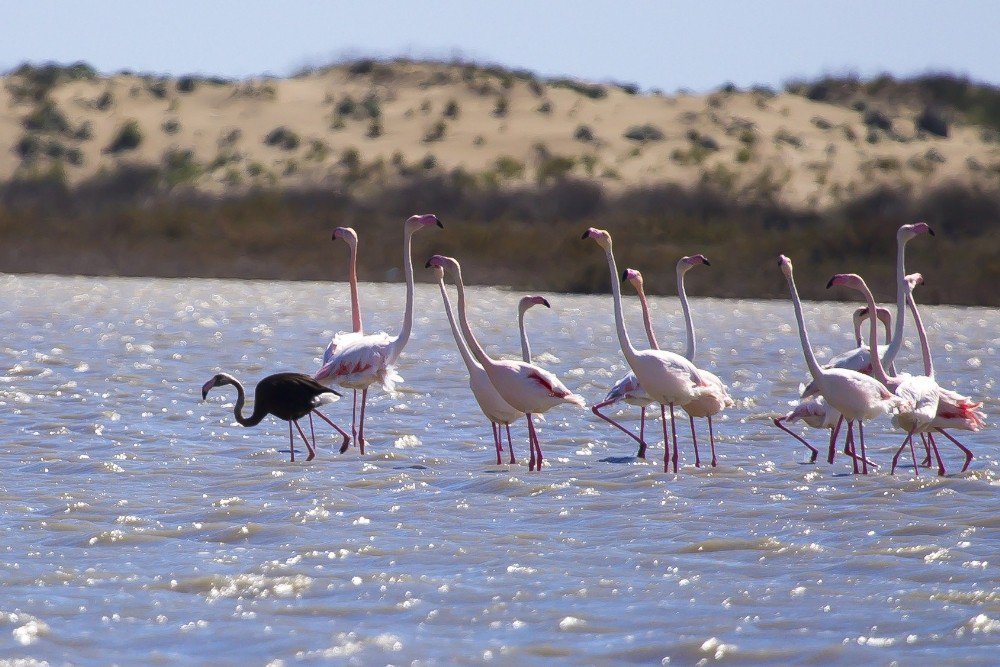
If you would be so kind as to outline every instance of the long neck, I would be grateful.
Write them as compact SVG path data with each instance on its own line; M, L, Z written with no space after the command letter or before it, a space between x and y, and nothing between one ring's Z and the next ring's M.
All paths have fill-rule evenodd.
M352 325L354 333L362 333L363 329L358 290L357 269L357 243L351 243L350 270L350 277L349 275L352 307Z
M446 314L456 343L465 364L470 371L481 367L472 355L466 342L460 331L453 312L449 296L444 281L443 276L439 281L439 286L444 303Z
M458 302L459 320L464 337L476 359L483 365L484 369L488 371L495 363L486 353L473 334L468 322L464 285L462 278L460 269L455 272L455 280L458 293Z
M660 349L652 326L651 317L647 299L641 283L637 289L637 293L642 307L643 319L648 341L652 349Z
M414 291L414 281L412 261L412 236L415 229L407 229L404 235L403 253L406 288L406 295L404 315L400 332L392 344L393 349L392 358L398 357L408 341L412 327Z
M908 286L905 279L905 253L906 239L897 239L897 263L896 267L897 291L897 307L895 327L892 337L882 361L887 365L892 364L902 345L904 328L906 295L908 291Z
M799 330L800 339L806 363L814 380L820 381L823 376L823 371L814 354L805 327L804 318L801 304L797 290L792 276L788 276L788 281L796 318Z
M532 363L530 346L528 340L524 324L524 318L526 309L519 309L518 318L522 356L522 360L526 363Z
M696 344L694 332L693 322L687 297L684 281L686 272L678 268L677 275L678 294L680 299L685 320L687 342L684 355L689 361L693 361L696 353Z
M627 333L624 322L621 299L621 290L619 277L610 241L605 250L610 271L614 305L614 310L617 332L621 348L623 353L630 365L636 354L636 350L632 345Z
M884 331L887 346L891 342L892 338L892 330L889 321L883 321Z
M254 410L250 417L246 418L241 414L245 403L245 391L243 385L237 380L233 379L232 383L236 388L238 396L234 408L234 415L237 422L246 427L254 426L260 423L267 414L260 403L255 403Z
M883 365L878 353L878 341L877 337L878 329L878 321L877 316L870 319L869 355L872 363L873 375L878 381L885 385L889 384L890 380L887 376ZM862 282L860 289L862 293L868 302L869 312L873 314L877 312L873 295L867 285Z
M863 341L861 331L861 327L865 319L860 319L856 318L854 321L854 330L856 342L856 347L861 347Z
M919 313L912 296L912 292L908 290L907 299L919 337L923 359L924 368L924 372L927 377L934 378L934 370L928 338Z

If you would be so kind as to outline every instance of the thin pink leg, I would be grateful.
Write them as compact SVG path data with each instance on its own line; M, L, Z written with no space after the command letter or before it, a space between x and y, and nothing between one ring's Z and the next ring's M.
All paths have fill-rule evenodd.
M528 424L529 446L529 471L533 471L535 464L535 452L533 438L533 426L530 412L525 416Z
M513 450L510 430L510 426L509 422L506 426L506 431L508 444L509 454L509 464L516 464L516 462Z
M965 446L954 437L943 429L937 428L936 430L946 437L962 450L965 455L966 459L961 472L965 472L973 459L973 452ZM932 434L928 434L931 443L934 444L933 436Z
M290 462L295 462L294 453L294 444L292 434L292 424L291 420L288 421L289 435L290 458Z
M920 433L920 438L924 447L925 453L925 457L921 463L922 466L926 467L930 467L932 461L931 458L931 450L926 436L924 433Z
M814 463L817 459L819 451L800 436L792 431L783 424L784 418L773 418L773 422L775 426L784 431L796 439L808 448L811 452L809 463Z
M669 461L670 443L667 431L666 406L664 404L660 404L661 410L661 417L664 441L664 453L663 457L664 473L669 473Z
M497 465L502 465L502 445L499 434L499 427L496 423L491 421L490 423L493 436L496 453L496 461Z
M694 445L695 455L696 457L695 462L696 468L700 467L700 458L697 443L695 428L693 417L689 416L690 427L691 431Z
M531 459L534 463L534 469L540 472L543 461L543 457L535 428L533 424L533 417L531 413L526 414L528 423L529 433L529 439L532 449ZM532 463L529 461L529 470L532 470Z
M912 435L912 431L908 436L909 442L909 446L912 460L914 468L914 474L917 478L919 475L919 468L916 460L915 449Z
M843 415L841 415L836 424L831 434L828 456L828 463L833 464L835 458L837 437L844 420Z
M638 443L639 447L639 451L637 455L640 458L645 458L646 444L642 438L637 436L618 422L601 413L599 409L617 402L614 400L609 400L593 406L591 409L593 413L602 419L620 430Z
M352 436L355 443L357 442L357 391L356 388L353 392L352 409Z
M863 426L863 421L859 419L858 422L858 430L861 448L862 468L862 474L867 475L868 473L868 460L866 455Z
M845 449L852 458L853 466L853 474L859 474L858 459L856 453L853 429L854 421L849 419L848 425L847 437Z
M315 457L315 451L306 436L300 425L299 425L297 420L293 420L296 428L300 435L307 448L308 454L306 461L312 461Z
M675 421L674 404L670 402L669 409L670 407L671 425L673 443L673 450L672 457L673 471L676 475L678 471L678 443L677 439Z
M313 419L311 411L308 415L310 428L311 439L313 451L315 451L316 447L316 440L315 435L314 424Z
M714 434L713 429L712 418L710 414L707 418L709 428L710 436L710 442L712 458L712 462L711 463L712 467L717 467L717 462L715 449L714 442Z
M365 446L366 442L364 438L364 433L365 415L367 396L367 388L362 390L362 397L360 415L360 423L358 433L358 442L360 449L360 454L365 455Z
M645 452L646 446L644 436L644 431L646 416L646 406L642 406L641 409L640 432L639 441L640 439L640 449L637 455L638 458L645 458Z
M944 464L937 447L932 433L928 433L929 442L937 460L938 464L938 475L943 477L946 473Z
M909 443L911 447L912 452L912 438L913 434L911 431L904 440L902 444L898 449L893 458L890 474L894 475L895 470L897 466L898 460L901 454ZM916 469L915 453L914 455L914 468Z
M337 431L343 438L343 442L340 450L340 454L345 453L351 442L349 434L317 409L313 408L313 412Z

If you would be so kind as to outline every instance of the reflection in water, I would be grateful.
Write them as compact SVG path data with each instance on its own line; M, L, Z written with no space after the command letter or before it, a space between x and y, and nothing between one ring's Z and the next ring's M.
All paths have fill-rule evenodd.
M754 662L993 661L1000 620L995 562L1000 543L995 505L998 480L995 430L966 437L977 456L968 474L939 480L928 473L850 477L848 463L801 465L807 452L772 426L769 417L785 411L805 373L788 302L695 300L701 363L727 381L738 404L717 421L720 468L697 469L683 428L680 475L663 475L656 438L647 463L633 458L634 444L583 409L555 408L539 430L549 465L539 474L527 473L524 426L513 429L520 465L496 466L491 433L472 398L434 285L418 285L415 331L399 367L405 381L398 397L373 394L369 455L335 453L341 439L323 426L316 461L287 462L285 423L270 419L254 430L233 423L230 394L200 402L200 385L221 369L251 384L277 370L312 371L331 333L351 323L344 284L3 277L0 404L5 437L0 452L0 656L60 662L232 662L343 658L369 662L537 661L550 656L577 663L731 660ZM612 326L610 297L551 295L552 311L532 312L528 324L538 361L557 372L570 388L595 402L625 370ZM990 416L997 414L995 376L1000 315L990 310L925 307L941 382L985 399ZM471 315L489 351L518 356L513 293L474 288ZM807 305L815 346L824 357L850 346L849 313L854 304ZM398 326L401 285L362 285L370 328ZM683 331L675 299L652 299L662 346L680 350ZM874 457L884 464L903 437L883 419L869 429ZM902 368L918 368L918 350L908 343ZM328 409L341 422L349 421L349 401ZM632 329L640 327L635 299L628 303ZM951 468L961 460L953 448L944 450ZM634 428L638 410L622 414Z

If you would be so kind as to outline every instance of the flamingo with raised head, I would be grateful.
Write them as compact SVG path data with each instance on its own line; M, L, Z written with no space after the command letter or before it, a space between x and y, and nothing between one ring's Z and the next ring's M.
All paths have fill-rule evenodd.
M861 329L862 323L868 320L868 307L863 307L855 310L852 318L854 327L856 347L834 356L822 365L825 369L840 368L858 371L867 375L872 375L872 367L868 344L862 341ZM884 325L887 344L879 346L879 354L884 355L888 350L888 343L891 339L892 316L890 310L878 306L876 313L879 320ZM819 394L813 381L801 388L800 398L806 398ZM894 365L888 364L889 372L895 373Z
M601 402L591 407L592 413L617 428L637 442L639 446L637 457L644 459L647 447L644 437L646 416L646 410L654 401L642 388L634 373L630 372L616 382ZM599 409L621 402L640 407L641 411L639 435L637 436L619 422L602 413ZM632 269L626 269L623 275L637 291L642 307L645 330L649 344L652 349L659 349L652 326L648 303L643 290L643 279L639 271Z
M400 333L394 337L382 333L354 338L339 346L332 343L333 349L323 365L314 375L314 379L323 384L337 384L348 389L360 389L362 393L357 439L362 456L365 451L364 425L368 390L371 384L378 382L388 392L394 392L396 383L402 380L396 371L395 365L409 338L412 330L414 285L411 251L413 234L426 227L433 226L444 227L436 215L432 214L412 215L404 224L403 258L406 284L406 300ZM346 444L340 451L346 451Z
M827 404L823 398L814 392L810 395L800 398L794 405L793 409L781 417L771 419L775 426L792 436L810 450L809 463L815 463L819 451L801 436L788 428L785 424L801 420L809 427L819 429L833 429L839 422L841 414ZM862 343L861 324L869 319L868 307L862 307L855 310L852 316L856 345L860 347ZM887 338L891 335L891 314L887 309L880 307L876 311L878 319L884 324ZM838 356L846 359L854 356L852 351ZM827 362L823 368L836 367ZM879 346L880 354L884 352L885 346ZM805 394L807 390L801 389L801 393Z
M525 414L528 426L530 451L529 470L542 470L543 456L533 422L533 415L543 413L559 405L568 403L586 408L584 399L573 393L552 373L536 365L522 361L496 360L487 355L472 332L467 319L466 301L460 265L456 259L435 254L427 261L427 267L440 267L452 277L457 286L459 319L463 335L473 354L483 367L491 383L503 399L516 409Z
M931 424L937 414L940 388L932 377L910 375L889 377L885 372L876 348L877 324L873 319L871 325L871 355L874 377L897 396L905 400L910 405L906 408L899 410L892 422L907 432L907 436L894 457L891 470L893 474L900 454L909 443L912 451L912 441L914 434L930 432ZM829 280L827 287L839 285L861 292L868 302L869 309L875 310L874 297L863 279L856 274L837 274ZM944 475L944 466L934 447L939 464L939 474ZM914 464L915 472L917 467L914 454Z
M298 423L299 419L314 412L332 426L338 427L318 410L318 406L337 400L339 393L318 383L308 376L300 373L284 372L267 376L258 382L255 389L253 413L247 418L242 413L246 398L244 387L234 376L224 373L217 374L202 386L202 396L204 401L212 388L224 385L234 385L237 390L237 400L234 407L234 415L237 422L246 427L256 426L269 414L288 422L289 426L290 460L294 463L295 457L292 429L293 422L305 444L309 453L306 460L310 462L315 456L315 442L310 443Z
M637 350L631 343L623 319L619 276L614 258L611 235L606 231L591 227L583 234L582 239L593 239L604 250L611 275L615 322L620 345L623 355L645 391L660 405L664 439L664 471L668 471L671 460L676 474L678 462L678 453L674 415L674 405L681 406L708 393L716 393L717 389L706 382L692 363L680 355L665 350ZM673 442L673 452L671 457L666 427L666 407L670 407Z
M890 411L905 409L908 405L906 401L894 395L884 386L872 377L847 369L823 369L815 356L808 338L801 304L794 281L792 263L788 257L780 255L779 265L788 283L793 304L803 353L813 379L826 402L841 413L841 417L831 436L831 449L835 447L840 421L848 419L847 444L852 455L854 472L858 473L858 458L855 452L853 432L854 423L858 424L862 473L867 475L869 462L866 455L863 426L863 422ZM876 328L877 324L873 319L872 326Z

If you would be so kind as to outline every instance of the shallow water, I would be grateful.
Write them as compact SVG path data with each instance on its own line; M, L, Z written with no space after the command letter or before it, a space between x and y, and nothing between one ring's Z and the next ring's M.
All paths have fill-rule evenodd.
M232 387L217 388L202 404L199 386L220 369L251 382L278 370L311 371L331 333L350 324L346 285L339 284L0 276L0 399L4 435L0 450L0 659L28 658L55 663L308 662L536 663L552 657L573 664L736 662L784 664L922 662L993 664L1000 633L998 466L995 430L963 436L977 455L969 472L938 479L926 470L853 476L847 463L804 465L805 451L768 420L786 409L805 373L789 302L694 300L701 364L727 380L739 404L716 423L720 467L695 469L686 422L678 421L683 467L678 475L663 473L655 420L649 461L636 460L632 443L582 409L557 408L539 428L547 463L542 473L527 472L524 426L513 429L521 464L496 466L490 431L473 400L434 285L418 285L414 335L400 363L404 391L394 399L374 391L369 414L369 453L335 453L339 441L318 421L319 455L313 462L288 462L286 425L271 418L252 430L234 424ZM552 311L536 307L527 317L535 357L593 403L625 372L612 325L610 297L551 295ZM996 374L1000 315L994 310L924 307L941 382L985 400L991 419L998 413ZM518 353L513 310L519 295L492 289L472 289L473 321L490 350ZM853 345L847 325L852 304L806 304L814 343L823 357ZM402 285L362 285L368 330L398 330L403 293ZM660 341L679 341L682 334L675 299L652 299ZM884 418L867 428L869 451L884 465L901 438ZM349 422L349 399L325 411L342 423ZM949 470L961 469L957 450L942 440ZM902 367L918 369L918 351L908 344ZM642 332L631 309L633 336Z

